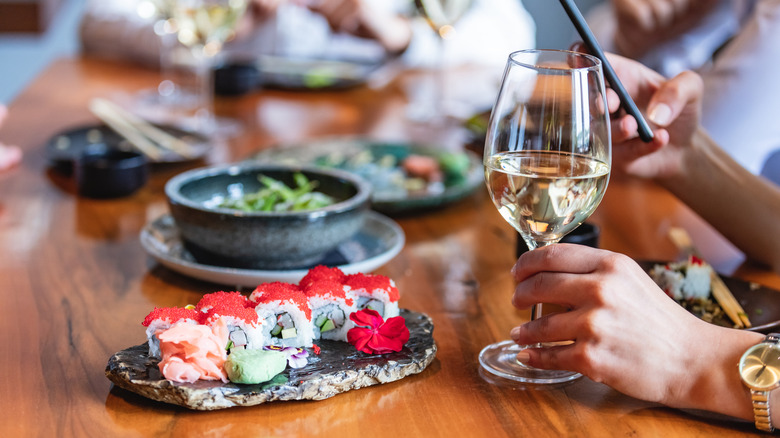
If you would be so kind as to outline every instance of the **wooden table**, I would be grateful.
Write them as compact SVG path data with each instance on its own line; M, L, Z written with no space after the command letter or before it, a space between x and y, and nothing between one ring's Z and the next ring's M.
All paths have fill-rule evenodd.
M155 167L150 183L131 197L113 200L93 200L76 196L72 179L49 169L43 145L53 135L72 126L96 122L87 109L89 99L152 87L160 80L155 72L89 59L58 60L10 105L10 117L0 131L0 141L21 146L25 154L22 165L0 175L0 289L2 296L0 364L0 436L322 436L334 434L349 436L670 436L753 435L752 425L713 419L631 399L586 378L559 389L523 390L489 383L480 373L477 356L482 346L507 337L510 329L528 318L528 313L512 309L509 300L513 285L508 271L514 259L515 232L500 218L483 190L453 205L421 214L395 218L406 233L407 244L398 256L376 272L394 278L402 294L401 307L429 314L434 320L438 355L426 371L397 382L353 391L319 402L280 402L254 407L200 413L148 400L112 386L103 374L108 358L117 351L144 341L142 318L155 306L183 306L224 287L187 278L158 265L142 250L138 234L144 225L167 211L162 186L172 175L204 163ZM386 139L408 139L415 136L404 117L405 84L416 79L406 74L382 89L359 88L341 92L300 93L268 90L243 97L219 100L218 112L240 119L246 128L245 135L216 146L206 161L212 163L239 160L280 141L301 140L324 136L357 134ZM640 259L673 259L676 251L665 236L669 226L685 226L704 254L719 270L780 289L780 277L756 266L741 266L741 255L666 192L651 184L612 180L603 203L591 220L602 228L601 246Z

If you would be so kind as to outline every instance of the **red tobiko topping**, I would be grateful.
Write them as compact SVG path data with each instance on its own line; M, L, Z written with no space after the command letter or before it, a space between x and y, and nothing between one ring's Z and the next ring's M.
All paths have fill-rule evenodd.
M304 292L307 297L315 297L313 296L325 297L329 296L335 298L344 300L345 304L352 306L354 299L347 297L346 291L346 287L343 283L329 280L322 280L320 281L314 282L305 288Z
M214 321L222 316L237 318L251 324L256 324L260 318L253 307L245 307L234 303L233 305L228 306L214 307L204 313L202 311L199 315L199 323L203 324L207 324Z
M264 283L259 285L249 296L249 300L255 303L268 300L262 300L260 299L266 295L281 296L297 292L301 292L300 288L294 284L282 282L272 282L270 283Z
M321 349L317 344L313 344L312 348L315 355L320 355L321 351Z
M295 285L287 283L277 282L259 285L250 296L251 300L257 303L267 303L275 301L292 301L300 310L304 312L308 319L311 319L311 310L306 295Z
M703 265L705 264L704 260L694 255L691 255L690 258L690 263L693 265Z
M301 279L300 284L301 288L306 288L312 284L321 281L333 281L341 283L345 281L346 276L343 271L336 267L328 267L324 265L318 265L308 271L306 275Z
M364 289L370 293L377 289L381 289L387 292L389 301L394 302L398 301L400 296L398 289L393 284L390 278L380 275L374 275L358 273L356 274L348 275L345 282L349 286L354 290Z
M386 321L375 310L365 309L350 314L350 318L357 326L349 330L347 334L348 342L361 352L372 354L382 354L401 351L411 335L405 324L405 320L401 316L390 318Z
M205 295L200 299L195 308L199 312L206 312L214 308L230 308L234 307L243 308L253 308L254 304L248 301L246 297L239 292L228 292L220 291L218 292L210 293Z
M143 326L147 327L155 320L159 319L166 320L172 324L178 321L188 319L197 320L197 312L193 309L175 307L163 308L157 308L155 307L145 318L142 323Z

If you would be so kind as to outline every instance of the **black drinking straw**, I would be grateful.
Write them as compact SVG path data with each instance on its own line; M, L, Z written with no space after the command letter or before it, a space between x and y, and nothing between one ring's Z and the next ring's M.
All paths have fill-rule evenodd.
M595 37L578 8L573 0L559 0L573 24L582 38L589 51L602 61L604 73L607 80L616 93L617 93L626 112L635 118L638 124L638 133L640 138L645 142L650 142L653 138L652 130L633 100L627 92L617 76Z

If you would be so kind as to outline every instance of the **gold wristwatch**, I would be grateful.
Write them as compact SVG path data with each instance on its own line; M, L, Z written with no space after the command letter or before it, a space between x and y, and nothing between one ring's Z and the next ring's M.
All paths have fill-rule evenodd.
M741 358L739 364L739 373L744 384L750 389L753 406L756 427L760 430L768 432L774 431L770 414L769 398L770 392L780 386L780 333L768 334L762 342L748 349Z

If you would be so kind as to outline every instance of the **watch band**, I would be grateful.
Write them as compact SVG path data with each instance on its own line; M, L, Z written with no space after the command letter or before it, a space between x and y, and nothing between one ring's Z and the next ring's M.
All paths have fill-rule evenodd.
M769 402L769 391L763 391L751 390L751 394L756 428L763 431L770 432L774 431L771 420Z
M751 397L753 406L755 425L757 429L767 432L773 432L775 429L772 424L770 413L769 397L770 393L769 391L761 391L751 389ZM761 343L767 343L780 344L780 334L776 333L769 333Z

